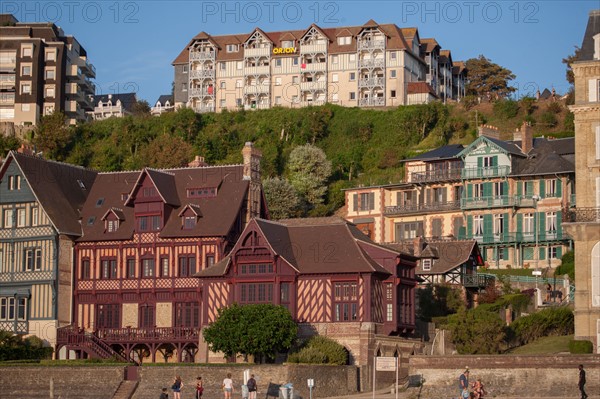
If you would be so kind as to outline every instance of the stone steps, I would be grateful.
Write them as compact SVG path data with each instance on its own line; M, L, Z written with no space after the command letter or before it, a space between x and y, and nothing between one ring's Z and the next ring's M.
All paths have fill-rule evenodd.
M138 386L139 381L131 381L123 380L119 386L112 399L130 399Z

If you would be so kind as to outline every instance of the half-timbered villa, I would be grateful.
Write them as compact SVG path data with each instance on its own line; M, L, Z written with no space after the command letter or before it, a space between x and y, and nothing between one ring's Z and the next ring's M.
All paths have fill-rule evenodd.
M97 174L89 169L47 160L22 147L18 152L11 151L0 168L0 330L26 335L36 335L50 345L56 344L57 328L71 324L72 284L72 256L75 239L81 235L79 213L88 195Z
M201 299L200 281L192 276L198 271L213 267L232 247L250 219L267 215L260 180L260 152L249 143L243 149L244 165L207 166L198 158L191 167L159 170L147 168L133 172L100 173L83 208L82 215L83 236L77 242L75 253L74 325L60 331L58 350L64 347L76 351L78 356L97 356L118 355L138 361L195 361L199 339Z
M325 335L338 341L348 349L352 364L365 365L371 361L377 346L377 336L409 336L415 330L415 271L416 257L375 244L354 225L339 218L290 219L275 222L257 218L250 222L229 254L214 265L196 274L203 287L201 292L202 326L216 320L219 309L231 304L268 303L285 306L299 325L299 335L305 337L316 334ZM223 356L209 351L207 345L201 341L200 361L223 361Z

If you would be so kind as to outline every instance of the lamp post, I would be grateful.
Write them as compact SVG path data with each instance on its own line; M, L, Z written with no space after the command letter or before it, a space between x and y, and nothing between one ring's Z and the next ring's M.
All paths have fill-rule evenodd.
M538 290L538 276L541 274L538 269L539 263L538 235L538 222L537 207L537 203L541 198L537 195L532 195L532 199L534 202L534 224L535 246L535 252L534 256L535 260L535 271L534 273L536 277L536 295Z

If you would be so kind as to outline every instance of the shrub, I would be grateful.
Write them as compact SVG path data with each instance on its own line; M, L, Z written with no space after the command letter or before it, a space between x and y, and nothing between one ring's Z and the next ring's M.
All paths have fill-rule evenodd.
M593 352L593 344L591 341L585 340L571 340L569 343L569 350L571 354L588 354Z
M348 353L344 346L329 338L321 336L314 336L308 340L300 351L293 353L288 356L288 362L293 363L323 364L342 365L348 364Z
M519 106L518 102L511 100L501 100L493 104L493 109L495 115L504 119L509 119L513 118L517 115L519 110Z
M469 95L462 98L462 105L467 112L469 110L479 103L477 96L471 95Z
M554 113L550 111L546 111L540 115L539 122L539 124L550 127L554 127L558 124L557 119L555 113Z
M563 307L557 308L548 308L533 314L518 318L510 327L514 338L514 342L517 346L526 344L544 336L553 336L574 334L574 317L571 309Z
M564 129L569 132L574 132L574 115L573 113L569 111L565 116L563 124Z
M562 112L563 108L563 106L558 102L552 102L548 105L547 110L549 111L556 114Z
M463 308L456 314L448 317L448 323L446 327L450 330L452 341L460 354L495 354L499 353L504 349L507 329L504 322L497 313L480 310L478 308L467 311Z
M527 97L523 97L520 101L520 104L523 109L524 110L526 115L531 115L536 108L537 108L535 104L536 103L536 99L532 97L526 96Z
M561 259L562 263L555 270L555 276L561 276L567 274L570 280L574 282L575 275L574 277L575 272L574 261L574 251L569 251L563 255Z

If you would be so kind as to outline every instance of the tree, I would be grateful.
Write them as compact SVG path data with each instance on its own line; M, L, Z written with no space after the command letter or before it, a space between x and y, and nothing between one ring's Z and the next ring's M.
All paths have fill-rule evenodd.
M517 77L509 70L493 62L482 55L477 58L467 60L466 65L469 81L466 88L467 94L480 96L487 95L494 95L497 97L505 97L517 89L509 86L510 81Z
M507 330L505 324L497 313L485 311L478 311L477 309L467 310L464 307L459 310L457 314L449 316L448 321L448 327L451 332L452 340L457 350L461 354L496 354L500 353L505 345L507 334Z
M132 114L138 116L149 116L151 111L151 108L149 104L146 100L139 100L132 105Z
M277 177L273 178L269 178L263 181L263 189L267 204L268 204L269 214L271 218L277 220L296 216L300 205L300 199L294 188L287 179Z
M323 203L323 197L327 190L326 182L331 175L331 163L327 158L323 150L311 144L307 144L293 149L289 156L288 167L291 184L296 190L310 205L314 206Z
M575 46L575 50L574 53L562 59L562 63L566 64L567 67L565 79L572 85L574 84L574 76L571 65L574 62L578 60L581 51L581 47Z
M295 341L298 328L291 315L285 307L271 304L250 304L242 306L235 303L230 306L220 309L216 320L203 330L203 337L209 345L210 350L223 352L227 356L233 356L237 354L243 354L246 359L248 355L273 359L277 353L289 349Z
M173 136L166 134L162 134L153 140L140 151L140 155L143 165L158 168L169 168L185 166L188 162L192 160L193 149L192 145L187 143L181 138L177 136Z
M33 141L38 150L42 150L48 158L56 159L61 161L66 158L66 150L72 142L74 135L74 130L70 127L66 125L66 116L61 111L42 116L37 132L35 133Z

